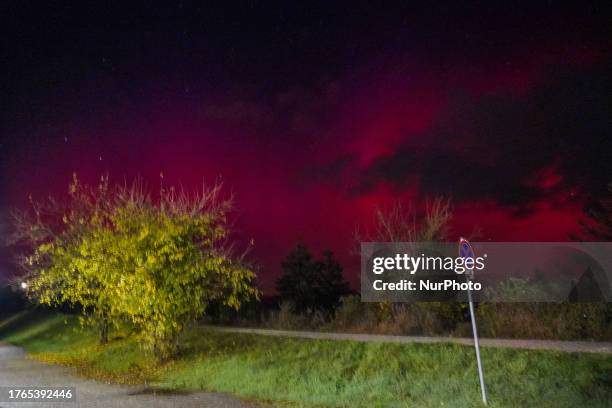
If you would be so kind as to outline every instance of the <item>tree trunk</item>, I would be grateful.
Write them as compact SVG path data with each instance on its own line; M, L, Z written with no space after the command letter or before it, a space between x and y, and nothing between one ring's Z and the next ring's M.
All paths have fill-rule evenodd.
M107 319L103 319L100 325L100 337L99 342L102 346L103 345L108 343L108 338L109 326L108 321Z

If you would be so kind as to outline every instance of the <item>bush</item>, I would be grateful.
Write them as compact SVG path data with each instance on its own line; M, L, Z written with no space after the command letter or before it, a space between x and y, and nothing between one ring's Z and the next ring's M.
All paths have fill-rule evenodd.
M339 307L335 311L335 316L333 320L330 324L331 328L341 330L361 330L375 327L378 321L376 314L371 304L367 303L362 303L359 295L348 295L341 298Z
M477 310L479 330L482 336L487 337L547 339L570 340L583 339L612 340L612 305L605 303L559 303L555 304L547 303L481 303Z
M317 330L327 325L328 323L328 319L324 313L318 310L305 313L298 313L294 312L295 306L290 302L285 301L280 304L279 310L271 312L264 322L264 326L272 329L293 330Z
M369 303L362 303L358 295L342 297L340 306L336 309L335 316L329 327L329 329L356 332L370 332L383 334L408 335L423 335L448 334L457 324L463 320L461 304L433 303L396 304L387 302Z
M64 208L51 201L45 205L33 204L33 214L16 217L17 242L23 241L29 248L22 265L27 272L28 296L39 303L51 305L78 305L91 321L100 327L101 341L107 342L109 325L129 321L138 331L141 342L161 359L167 358L175 351L179 335L187 324L204 314L209 303L214 302L237 309L244 301L259 296L254 284L255 275L240 257L233 256L228 240L230 231L227 216L231 208L231 200L220 198L220 185L192 193L162 188L155 200L137 181L131 186L110 186L105 176L97 188L81 184L76 177L70 187L70 198Z
M457 304L438 302L432 302L428 303L388 304L383 309L388 309L388 311L381 315L389 317L379 320L376 331L380 333L402 335L437 335L450 334L455 328L460 323L464 320L461 304Z
M582 339L610 339L612 332L611 326L612 320L612 305L605 303L548 303L524 302L524 300L542 298L546 288L524 279L510 279L500 283L497 287L488 289L486 293L487 297L493 299L505 299L508 303L483 302L478 305L477 312L479 328L482 335L491 337L553 339L565 340Z

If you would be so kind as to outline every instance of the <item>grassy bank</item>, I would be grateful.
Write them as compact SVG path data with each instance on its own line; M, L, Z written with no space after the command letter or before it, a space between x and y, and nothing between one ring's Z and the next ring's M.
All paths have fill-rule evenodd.
M152 382L161 387L212 390L232 393L246 398L273 402L277 405L316 407L322 406L387 407L480 406L475 364L472 348L455 345L393 344L263 337L255 335L221 333L207 328L194 328L185 335L183 351L177 361L158 367L152 357L138 348L134 340L126 333L121 334L104 347L97 346L95 333L80 330L74 318L60 315L22 314L0 323L0 340L20 345L38 359L74 366L84 375L121 382ZM543 407L608 406L612 398L612 359L609 355L575 354L499 349L483 349L483 357L492 407L538 406Z

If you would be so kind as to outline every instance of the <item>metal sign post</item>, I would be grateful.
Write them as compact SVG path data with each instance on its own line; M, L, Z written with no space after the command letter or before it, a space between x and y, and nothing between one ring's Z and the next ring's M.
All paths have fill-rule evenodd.
M484 379L484 374L480 354L478 337L476 321L472 296L469 284L467 290L470 314L472 326L475 350L476 354L479 378L481 392L483 403L487 406L487 394ZM473 249L468 241L464 238L460 238L459 251L460 256L464 258L475 258ZM473 278L473 268L465 272L467 282L469 283Z

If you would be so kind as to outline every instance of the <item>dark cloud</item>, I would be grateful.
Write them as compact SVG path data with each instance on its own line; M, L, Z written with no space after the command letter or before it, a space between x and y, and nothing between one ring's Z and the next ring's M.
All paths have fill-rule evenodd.
M451 194L457 200L471 200L492 199L503 205L527 205L533 200L546 197L565 189L575 189L593 195L612 178L612 86L609 73L612 66L608 63L589 70L576 73L550 74L550 79L523 95L492 95L477 96L464 92L455 92L433 127L424 134L408 136L391 155L378 158L373 164L363 171L356 191L364 193L381 181L388 181L399 187L417 177L420 191L429 194Z

